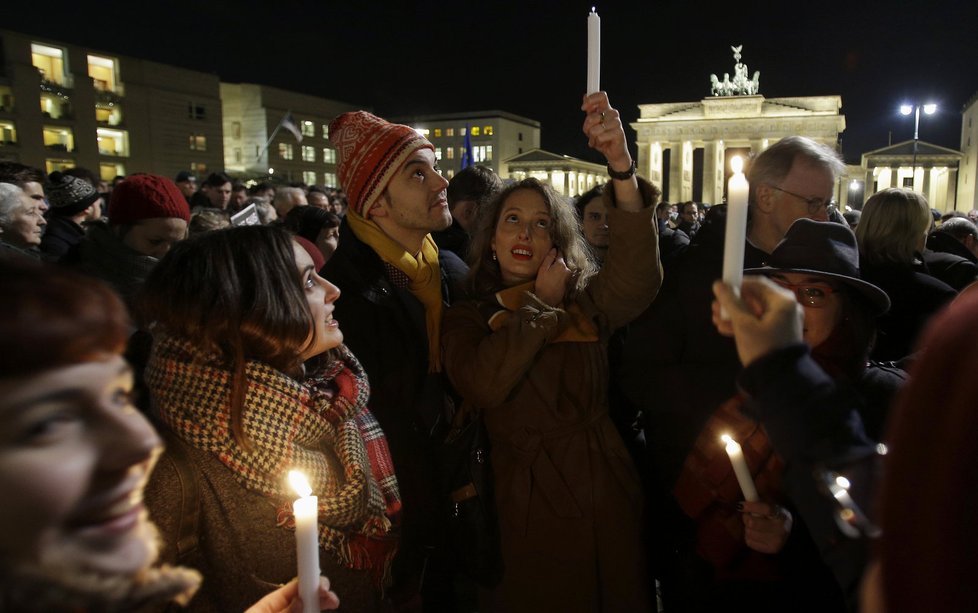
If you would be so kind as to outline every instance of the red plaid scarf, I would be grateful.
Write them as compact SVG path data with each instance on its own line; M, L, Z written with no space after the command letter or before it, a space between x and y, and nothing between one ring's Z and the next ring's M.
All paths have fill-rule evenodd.
M230 427L230 372L221 356L204 352L188 341L168 336L157 337L145 375L162 420L187 444L212 453L231 470L240 485L277 501L280 527L294 529L291 503L297 495L288 488L287 473L293 468L305 473L319 501L320 544L352 569L370 569L378 585L388 584L390 565L398 546L392 527L399 517L401 501L385 436L367 406L369 386L365 371L345 345L338 350L339 357L300 382L260 362L248 361L245 369L247 384L243 414L243 429L253 448L247 452L236 443ZM342 475L330 469L323 447L331 450L342 466Z

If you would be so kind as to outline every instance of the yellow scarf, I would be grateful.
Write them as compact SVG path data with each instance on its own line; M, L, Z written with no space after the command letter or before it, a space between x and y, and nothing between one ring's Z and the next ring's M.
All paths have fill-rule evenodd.
M569 324L554 338L549 342L595 342L599 340L598 330L595 324L584 312L575 301L565 309L570 318ZM495 293L496 302L503 308L491 315L487 323L492 331L496 331L504 327L512 313L520 309L524 292L532 292L536 283L532 281L524 284L506 288Z
M372 248L382 260L402 271L410 280L409 290L422 304L425 310L429 357L429 372L440 372L440 325L443 306L438 249L430 235L425 235L420 253L417 257L406 252L402 246L385 234L375 222L363 218L350 209L346 217L351 229L357 238Z

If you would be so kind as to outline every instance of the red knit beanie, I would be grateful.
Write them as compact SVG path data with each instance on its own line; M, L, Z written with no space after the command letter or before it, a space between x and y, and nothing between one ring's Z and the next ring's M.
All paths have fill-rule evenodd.
M337 153L339 182L347 194L351 210L366 218L372 205L385 190L390 180L413 153L423 148L435 149L431 143L408 126L390 123L383 119L364 111L356 111L340 115L331 122L329 129L329 138Z
M112 191L109 209L109 220L112 225L131 225L140 220L158 218L179 218L189 222L191 213L188 203L173 181L165 177L148 174L137 174L128 177L117 185Z
M305 250L313 261L313 263L317 272L322 269L325 264L325 259L322 253L314 243L301 236L293 235L292 239L299 243Z

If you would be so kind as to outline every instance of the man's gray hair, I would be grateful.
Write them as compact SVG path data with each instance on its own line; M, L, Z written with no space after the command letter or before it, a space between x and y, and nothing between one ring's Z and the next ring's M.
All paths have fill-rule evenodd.
M944 221L937 230L950 235L959 240L963 240L968 236L972 236L978 239L978 226L965 217L953 217Z
M756 188L764 184L777 186L787 177L796 159L801 156L811 164L825 168L836 179L844 172L845 166L841 156L833 149L810 138L799 136L791 136L782 139L765 150L752 161L746 173L750 186L749 202L756 202Z

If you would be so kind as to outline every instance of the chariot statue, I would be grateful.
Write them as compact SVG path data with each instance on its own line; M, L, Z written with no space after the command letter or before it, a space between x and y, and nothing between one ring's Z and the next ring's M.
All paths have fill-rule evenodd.
M759 85L760 71L755 71L752 78L748 76L749 72L747 65L741 62L743 45L731 46L735 63L733 80L729 78L729 73L725 73L722 81L714 74L710 75L712 96L724 96L755 95L759 94Z

